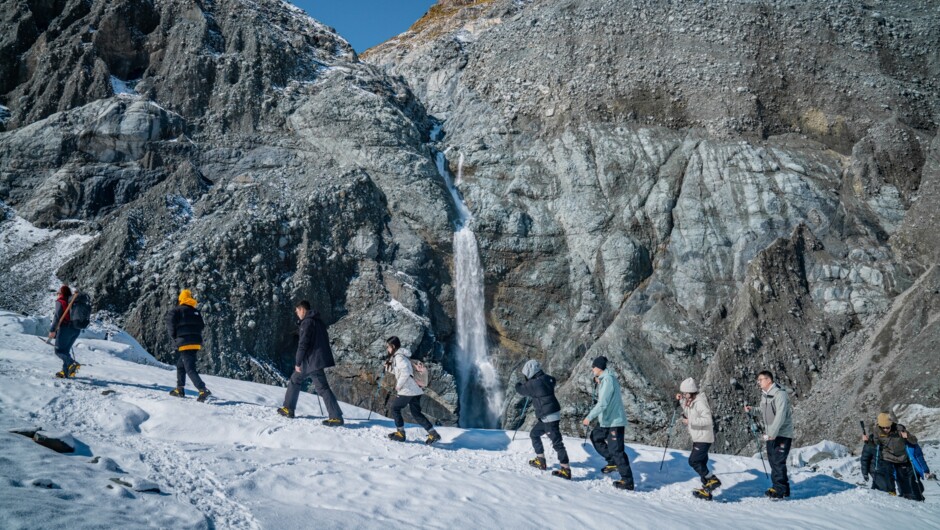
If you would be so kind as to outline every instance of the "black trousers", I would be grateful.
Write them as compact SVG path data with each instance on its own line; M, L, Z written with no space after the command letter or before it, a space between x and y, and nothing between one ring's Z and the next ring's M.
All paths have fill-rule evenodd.
M71 349L81 332L81 330L67 325L62 325L56 332L56 336L54 340L54 353L63 363L63 372L67 372L69 366L75 362L71 355Z
M599 454L607 461L608 465L616 465L620 474L622 480L629 486L634 486L634 480L627 456L624 449L624 437L625 427L598 427L593 430L591 435L592 443Z
M178 350L176 362L177 372L177 387L182 389L185 385L185 378L188 375L194 386L199 390L204 390L206 387L199 375L196 369L196 357L198 350Z
M534 449L537 455L544 454L544 447L540 437L547 434L549 438L561 464L568 464L569 460L560 430L560 421L546 422L539 420L530 433L530 438Z
M873 483L872 486L873 489L897 494L905 498L915 500L924 500L920 490L920 484L917 483L916 476L910 463L899 464L888 462L881 460L877 465L877 469L872 472ZM894 487L897 482L897 489Z
M342 419L342 412L335 396L329 386L324 369L305 372L293 372L290 378L285 395L284 403L284 407L294 412L299 398L301 387L307 379L311 379L315 391L322 399L327 409L328 417L332 419Z
M404 427L404 420L402 412L405 407L408 407L414 420L426 430L429 431L433 429L433 425L421 411L420 402L422 395L414 396L396 396L392 402L391 408L393 417L396 427L400 429Z
M700 442L698 443L693 443L692 449L688 461L689 465L698 473L704 485L706 481L706 478L709 474L707 465L708 461L708 454L710 449L711 443L706 443Z
M791 492L788 477L786 464L787 458L791 448L792 438L778 437L766 442L766 447L768 459L771 469L771 478L774 489L787 495Z

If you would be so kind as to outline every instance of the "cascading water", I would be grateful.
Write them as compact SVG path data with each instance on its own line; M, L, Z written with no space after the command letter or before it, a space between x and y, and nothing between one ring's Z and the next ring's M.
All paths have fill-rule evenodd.
M469 225L472 215L451 178L444 153L438 152L436 156L437 170L444 180L451 195L458 215L453 242L455 257L455 285L457 308L457 378L460 407L459 425L465 427L499 428L503 404L503 394L495 368L490 359L488 352L484 306L483 272L475 235ZM462 178L462 155L458 167L458 181Z

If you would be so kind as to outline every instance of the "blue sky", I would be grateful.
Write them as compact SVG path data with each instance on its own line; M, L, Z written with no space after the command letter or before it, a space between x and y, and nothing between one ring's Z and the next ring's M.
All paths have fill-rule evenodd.
M422 16L437 0L291 0L293 4L303 9L317 20L336 29L353 47L359 53L390 38L403 32Z

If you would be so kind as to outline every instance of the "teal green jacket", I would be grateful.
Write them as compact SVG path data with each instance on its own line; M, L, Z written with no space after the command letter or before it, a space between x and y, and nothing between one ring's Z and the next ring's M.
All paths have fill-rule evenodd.
M607 369L600 376L600 384L597 393L597 403L590 412L587 419L590 420L598 419L600 427L626 427L627 420L620 390L620 386L618 381L612 370Z

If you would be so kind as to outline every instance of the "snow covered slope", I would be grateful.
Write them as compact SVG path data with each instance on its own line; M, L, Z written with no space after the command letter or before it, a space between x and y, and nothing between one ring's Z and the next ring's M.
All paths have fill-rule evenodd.
M686 464L687 452L669 449L663 472L657 468L664 449L632 444L628 450L638 482L638 492L617 492L597 470L603 462L577 438L566 439L575 475L569 483L527 466L531 444L523 431L511 442L512 432L441 428L441 445L430 448L418 443L396 444L385 439L393 423L379 416L365 422L367 411L344 405L348 427L333 430L318 424L321 416L315 396L303 394L295 421L276 416L284 389L209 376L204 378L217 399L205 404L169 397L176 372L157 362L126 336L98 333L79 340L74 351L83 367L76 380L57 380L51 376L60 366L50 347L34 334L44 331L41 320L0 311L0 488L0 526L7 528L97 527L116 528L347 528L351 527L498 528L726 528L730 527L819 528L879 527L940 528L940 488L928 483L928 502L915 503L859 488L826 475L801 470L794 473L793 499L776 503L760 497L768 485L757 459L716 454L712 463L725 485L712 504L690 498L696 478ZM57 454L9 430L25 426L72 433L78 449L74 454ZM421 429L410 425L408 433L415 441L424 435ZM161 493L143 492L152 482L159 486ZM550 449L548 462L558 465Z

